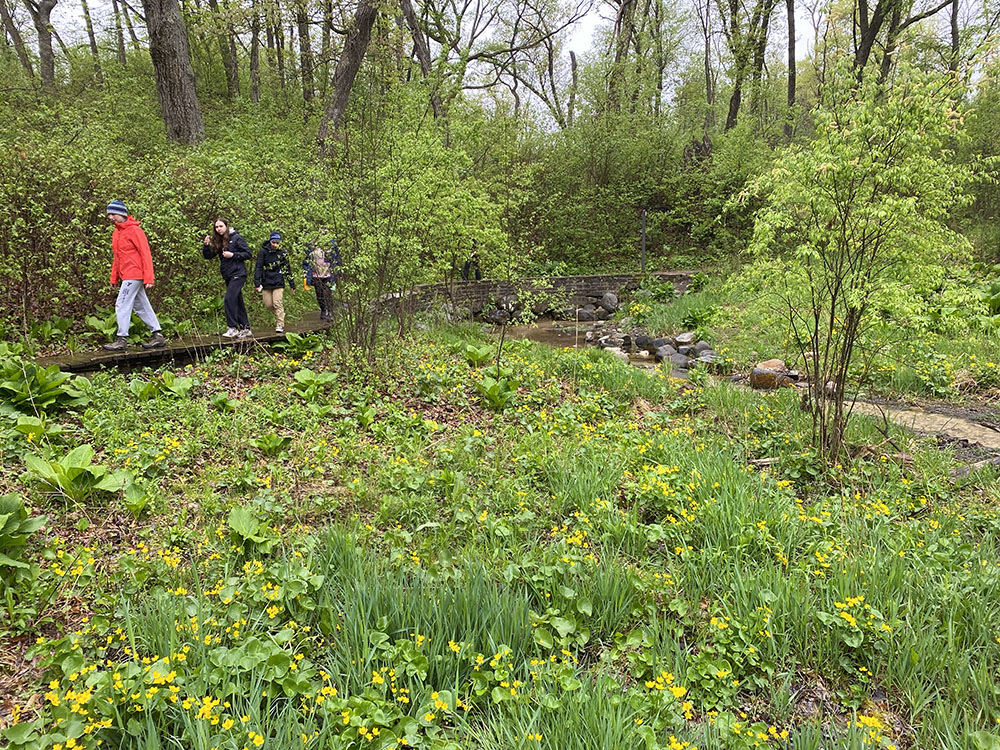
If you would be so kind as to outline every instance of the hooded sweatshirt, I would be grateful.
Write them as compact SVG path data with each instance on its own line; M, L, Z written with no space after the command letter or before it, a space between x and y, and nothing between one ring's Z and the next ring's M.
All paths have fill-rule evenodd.
M246 261L252 257L252 251L244 238L234 229L230 228L229 244L223 249L233 253L233 258L225 258L221 252L217 252L210 246L202 246L203 258L210 259L218 255L220 263L220 272L224 281L228 283L232 279L247 276Z
M115 286L119 280L141 280L146 284L154 284L154 276L150 248L146 237L138 222L130 214L126 220L115 225L112 237L113 260L110 281Z

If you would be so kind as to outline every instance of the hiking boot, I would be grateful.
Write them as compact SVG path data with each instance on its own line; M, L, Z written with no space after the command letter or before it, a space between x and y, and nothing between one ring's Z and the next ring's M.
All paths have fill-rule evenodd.
M236 338L239 332L236 328L230 327L222 334L223 337L230 338Z
M153 331L149 341L142 344L142 348L147 349L152 349L165 347L166 341L161 331Z
M114 351L122 351L128 348L128 339L124 336L116 336L113 342L103 345L103 350Z

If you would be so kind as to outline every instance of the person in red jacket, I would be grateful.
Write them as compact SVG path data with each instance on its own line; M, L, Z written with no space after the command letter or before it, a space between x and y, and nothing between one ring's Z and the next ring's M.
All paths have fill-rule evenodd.
M115 307L118 326L117 334L113 342L103 346L105 350L119 351L127 348L132 311L151 329L151 339L142 345L144 349L162 348L166 343L156 316L145 291L155 285L150 248L146 237L138 222L129 214L123 200L112 200L107 207L108 218L114 225L112 240L113 259L110 280L112 288L121 280Z

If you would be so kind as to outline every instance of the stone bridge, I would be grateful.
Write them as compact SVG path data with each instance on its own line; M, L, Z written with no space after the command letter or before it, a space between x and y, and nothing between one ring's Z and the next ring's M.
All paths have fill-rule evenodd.
M488 279L476 281L456 281L417 285L408 292L387 295L381 301L387 310L412 312L429 309L437 304L449 304L468 310L477 315L493 306L509 308L531 308L536 315L552 312L573 318L572 311L589 304L597 304L606 292L612 292L619 296L638 288L642 279L652 277L664 282L671 282L679 291L684 291L695 271L660 271L645 274L630 273L559 277L522 278L509 281Z

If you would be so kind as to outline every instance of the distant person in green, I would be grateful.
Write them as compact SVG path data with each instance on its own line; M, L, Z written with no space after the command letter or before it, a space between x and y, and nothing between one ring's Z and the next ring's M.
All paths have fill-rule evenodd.
M121 351L127 348L131 316L134 311L150 329L152 338L142 347L148 349L164 347L166 342L156 315L146 294L146 290L154 286L154 276L150 248L146 237L138 222L129 213L124 201L114 200L108 204L106 211L109 220L113 223L112 247L113 259L110 280L112 288L121 281L115 307L118 329L114 341L104 345L104 349L111 351Z
M294 282L288 257L286 251L281 248L281 234L274 231L258 252L255 265L254 281L257 291L262 293L264 305L276 316L276 333L284 333L285 314L283 304L283 294L286 280L290 289L294 291Z

